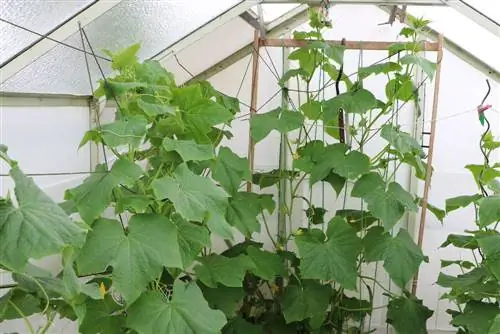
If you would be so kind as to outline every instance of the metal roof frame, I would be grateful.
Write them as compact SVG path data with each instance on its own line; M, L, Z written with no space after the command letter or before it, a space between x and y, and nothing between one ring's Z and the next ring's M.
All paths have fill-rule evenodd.
M153 58L161 61L175 54L196 42L214 30L238 16L242 17L249 24L255 27L256 23L267 35L278 36L284 32L290 30L307 21L307 11L308 5L317 6L321 4L323 0L242 0L241 2L204 25L181 39L158 54ZM61 41L78 31L78 23L85 25L91 22L121 2L123 0L97 0L85 9L62 24L45 36L18 54L0 69L0 84L4 82L25 67L30 65L36 59L47 52L56 45L55 41ZM346 4L377 5L383 9L389 6L401 5L422 6L448 6L456 10L500 38L500 25L483 13L461 0L334 0L332 4ZM490 66L448 39L445 39L445 46L453 53L496 81L500 83L500 74ZM303 4L262 27L262 20L251 11L251 7L262 4ZM200 73L198 77L207 78L215 74L251 53L251 47L247 46L230 55L220 62ZM433 37L437 33L430 30L429 37Z
M21 70L30 64L57 45L56 41L62 41L79 31L79 23L83 26L91 22L121 2L123 0L100 0L95 2L91 5L59 26L47 35L39 39L39 40L23 51L0 68L0 85L6 81Z

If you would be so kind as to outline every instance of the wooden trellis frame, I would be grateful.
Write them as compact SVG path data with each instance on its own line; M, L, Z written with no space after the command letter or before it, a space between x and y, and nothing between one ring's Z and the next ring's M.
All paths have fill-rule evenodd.
M434 84L433 104L432 109L430 134L428 148L426 179L425 178L418 235L417 244L421 249L423 243L427 212L430 187L432 175L432 166L438 109L439 91L443 53L444 37L440 34L437 42L432 42L422 41L420 51L428 51L437 53L437 63ZM306 46L309 42L304 40L286 39L261 39L259 33L256 29L254 36L253 49L252 58L253 56L250 115L256 114L257 110L258 87L260 47L285 47L294 48ZM393 44L402 42L372 41L347 41L329 40L324 42L333 45L344 45L346 50L368 50L381 51L388 50ZM248 161L251 173L253 174L254 168L255 144L249 131ZM412 286L412 293L416 294L418 279L418 271L414 278ZM252 182L247 182L247 191L251 191L252 187Z

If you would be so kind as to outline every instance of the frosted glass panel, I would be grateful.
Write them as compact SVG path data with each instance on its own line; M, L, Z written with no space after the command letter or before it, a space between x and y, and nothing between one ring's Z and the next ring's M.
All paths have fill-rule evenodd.
M464 2L473 7L487 16L494 20L498 23L500 23L500 1L496 0L464 0Z
M275 20L275 19L299 6L301 4L263 4L262 7L264 20L266 23Z
M448 38L460 46L473 54L498 71L500 71L500 38L499 38L470 19L453 9L448 7L415 6L411 6L407 9L411 14L419 17L423 17L432 21L429 26L435 30L442 33ZM489 1L481 0L481 2L491 2Z
M41 34L45 34L92 2L92 0L53 0L49 1L45 0L0 0L0 18L37 32ZM0 63L2 63L20 51L31 43L40 38L36 35L15 27L5 22L0 22Z
M102 49L118 50L135 43L141 43L140 59L151 57L235 5L242 0L219 0L215 1L199 0L183 0L145 1L125 0L85 27L86 33L95 52L102 55ZM59 45L11 78L0 87L1 91L18 92L57 93L66 94L89 95L91 92L83 54L63 46ZM81 47L82 43L79 33L75 33L64 42L68 44ZM91 71L93 83L100 79L100 73L91 58ZM106 73L110 72L109 65L102 61Z

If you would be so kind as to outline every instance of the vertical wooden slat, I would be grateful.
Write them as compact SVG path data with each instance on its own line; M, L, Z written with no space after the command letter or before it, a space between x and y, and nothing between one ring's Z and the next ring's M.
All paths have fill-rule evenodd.
M250 118L257 112L258 94L259 61L260 35L259 31L255 29L254 33L254 37L252 57L253 57L252 72L251 98L250 104ZM255 143L251 136L251 133L249 129L249 137L248 156L249 168L252 176L254 169L254 159ZM247 184L247 191L252 191L252 183L250 180Z
M431 124L428 153L426 177L424 185L424 191L422 201L422 205L420 221L417 244L422 249L427 212L430 187L432 174L432 166L434 150L434 143L435 139L439 97L439 92L441 73L441 67L443 55L443 50L444 38L442 34L440 34L438 40L437 60L436 73L434 83L434 91ZM418 271L413 280L412 292L415 296L418 282Z

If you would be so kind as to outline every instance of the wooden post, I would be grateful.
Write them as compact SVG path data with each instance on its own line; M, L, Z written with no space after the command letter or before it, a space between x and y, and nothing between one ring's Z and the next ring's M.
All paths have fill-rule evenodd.
M255 29L254 34L254 38L252 56L253 57L252 72L251 98L250 105L250 118L257 112L258 94L258 87L259 65L259 59L260 37L259 31ZM254 171L254 167L255 143L251 136L251 132L249 128L249 137L248 156L249 168L252 177ZM252 180L247 183L247 191L252 191Z
M427 164L426 177L424 185L424 191L422 200L420 221L417 245L422 248L427 211L429 194L432 175L432 166L436 128L438 109L440 80L441 76L441 67L443 55L443 50L444 38L441 33L438 38L437 62L436 69L436 73L434 83L434 91L430 134ZM413 281L412 290L412 294L416 294L418 279L418 270Z

